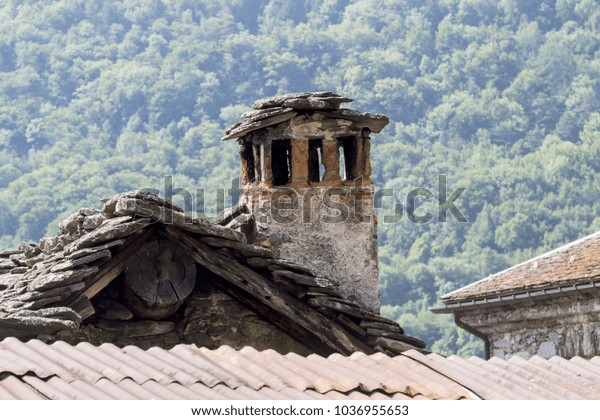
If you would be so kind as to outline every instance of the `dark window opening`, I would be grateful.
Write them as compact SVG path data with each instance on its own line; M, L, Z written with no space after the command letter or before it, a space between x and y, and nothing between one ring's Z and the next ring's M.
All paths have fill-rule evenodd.
M356 139L353 137L343 137L338 139L338 147L340 159L340 180L351 180L356 178L355 161L356 163Z
M308 180L311 182L319 182L323 180L324 173L324 169L322 157L322 139L309 140L308 159Z
M245 174L246 182L251 183L255 182L255 163L253 149L252 145L249 143L243 143L241 150L241 158L245 163Z
M290 140L276 140L272 142L272 157L271 155L272 165L273 185L284 185L290 182L291 176L291 147Z

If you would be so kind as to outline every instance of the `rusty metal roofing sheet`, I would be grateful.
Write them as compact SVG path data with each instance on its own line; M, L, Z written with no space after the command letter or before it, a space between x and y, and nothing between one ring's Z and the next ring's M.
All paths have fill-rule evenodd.
M426 355L411 350L393 358L381 353L372 355L357 353L347 357L337 354L325 358L315 355L303 357L293 353L282 355L271 350L259 351L248 347L241 350L224 347L217 350L209 350L189 345L179 345L170 350L155 348L144 350L131 346L122 349L108 343L97 347L84 342L74 346L61 342L49 345L37 340L24 343L14 339L6 339L0 343L0 399L268 399L476 399L480 398L517 399L600 398L600 357L589 360L578 358L568 360L557 357L547 360L536 357L526 360L515 356L507 361L496 358L487 361L476 357L465 359L455 356L445 357L435 354Z

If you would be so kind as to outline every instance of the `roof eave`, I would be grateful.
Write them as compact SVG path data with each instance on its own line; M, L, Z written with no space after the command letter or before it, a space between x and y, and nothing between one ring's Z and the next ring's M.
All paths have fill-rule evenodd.
M595 294L600 294L600 280L596 280L589 282L579 283L525 290L516 290L509 294L497 296L483 296L470 299L453 300L449 300L442 302L442 306L433 307L429 310L436 314L448 314L473 310L479 308L486 308L504 306L516 301L522 302L549 299L560 296L567 296L582 292L582 291Z

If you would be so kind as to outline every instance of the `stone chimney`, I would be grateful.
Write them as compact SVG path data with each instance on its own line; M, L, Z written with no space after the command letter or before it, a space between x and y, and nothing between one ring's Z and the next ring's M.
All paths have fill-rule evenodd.
M344 298L352 300L364 308L379 313L380 302L376 220L373 202L374 187L371 180L370 149L370 134L379 132L390 122L386 116L359 112L345 108L340 109L340 104L353 101L330 92L292 94L255 101L252 110L242 115L243 120L228 129L222 140L239 139L243 190L240 197L240 206L250 212L256 223L256 229L249 239L271 247L283 259L311 268L316 274L330 279Z

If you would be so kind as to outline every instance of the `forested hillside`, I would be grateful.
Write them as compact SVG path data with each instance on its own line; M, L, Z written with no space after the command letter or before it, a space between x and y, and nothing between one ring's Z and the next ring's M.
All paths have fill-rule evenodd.
M217 188L227 188L238 173L237 146L219 142L225 127L236 120L259 97L298 91L330 90L355 99L352 108L386 114L393 122L375 138L372 151L374 180L378 187L394 188L396 202L404 204L407 191L420 186L438 194L438 175L447 174L448 194L457 188L467 188L456 203L469 222L459 224L448 211L448 220L416 224L404 217L396 223L383 223L383 216L392 213L393 200L384 198L379 221L383 313L399 320L409 334L425 339L437 351L467 354L479 348L465 333L457 331L451 319L433 315L426 310L442 294L600 228L600 6L593 0L520 1L516 0L237 0L233 1L151 0L95 1L75 0L2 0L0 8L0 249L55 233L57 222L81 206L100 206L99 198L134 188L153 187L163 191L165 176L173 176L173 186L193 190L205 188L208 216L214 208ZM417 211L436 210L430 201L421 204Z

